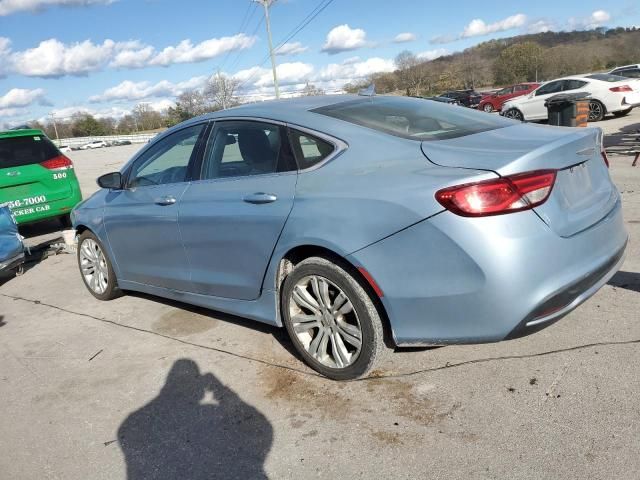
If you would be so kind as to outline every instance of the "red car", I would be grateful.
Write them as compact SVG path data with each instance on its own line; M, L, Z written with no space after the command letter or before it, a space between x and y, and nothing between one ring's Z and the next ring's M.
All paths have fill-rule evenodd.
M507 87L506 87L492 94L484 95L481 99L478 108L483 110L488 113L501 110L503 104L507 101L520 96L527 95L540 86L540 83L521 83Z

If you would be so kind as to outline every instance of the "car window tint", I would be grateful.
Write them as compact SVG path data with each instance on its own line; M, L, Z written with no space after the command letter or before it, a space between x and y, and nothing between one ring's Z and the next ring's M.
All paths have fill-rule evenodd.
M204 127L204 123L181 130L170 135L153 145L135 162L129 178L129 187L144 186L149 186L183 182L186 180L188 166L199 137Z
M635 69L631 69L622 70L616 73L619 75L628 78L640 78L640 69L636 68Z
M483 112L464 108L453 108L447 104L397 96L380 96L367 99L359 99L337 103L312 110L310 111L397 136L414 140L427 141L454 138L513 125L511 121L499 116L487 115Z
M290 131L290 137L293 150L300 169L308 168L319 163L329 156L335 149L334 145L315 136L292 129Z
M17 167L40 163L60 155L57 149L49 139L43 135L34 135L32 136L23 136L4 138L0 138L0 169Z
M267 174L295 170L295 161L283 133L284 127L267 123L247 121L224 121L217 122L213 133L206 150L201 175L201 179L210 179Z
M581 88L587 85L588 82L577 80L566 80L565 83L563 90L572 90Z
M539 88L536 92L536 96L544 95L545 94L556 93L562 91L563 81L555 81L544 85Z
M518 85L515 87L515 91L518 92L527 91L530 87L527 85Z

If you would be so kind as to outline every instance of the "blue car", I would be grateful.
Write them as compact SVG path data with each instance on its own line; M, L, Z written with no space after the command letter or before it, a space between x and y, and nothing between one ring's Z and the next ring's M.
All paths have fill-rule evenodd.
M620 268L627 241L619 193L609 177L600 129L576 129L527 124L473 110L406 97L321 96L251 104L195 118L168 130L135 155L122 170L97 179L102 189L74 209L72 219L79 236L78 261L83 280L93 296L106 301L129 289L242 316L286 328L298 352L312 368L332 379L352 379L366 375L388 347L493 342L530 334L555 322L595 293Z

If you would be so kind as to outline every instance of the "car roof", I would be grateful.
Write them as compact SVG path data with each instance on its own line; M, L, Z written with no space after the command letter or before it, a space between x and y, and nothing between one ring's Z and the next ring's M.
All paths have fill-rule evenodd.
M45 136L41 130L37 129L20 129L16 130L12 130L4 131L0 132L0 138L22 137L25 136Z
M612 69L612 71L615 70L627 68L640 68L640 64L629 64L631 65L626 65L618 66Z

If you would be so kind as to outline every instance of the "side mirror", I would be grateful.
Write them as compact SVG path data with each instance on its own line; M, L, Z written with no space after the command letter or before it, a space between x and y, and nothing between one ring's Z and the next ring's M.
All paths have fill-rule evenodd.
M99 177L97 180L97 184L102 188L113 190L120 190L123 188L122 181L122 176L120 172L115 172L111 173L108 173Z

